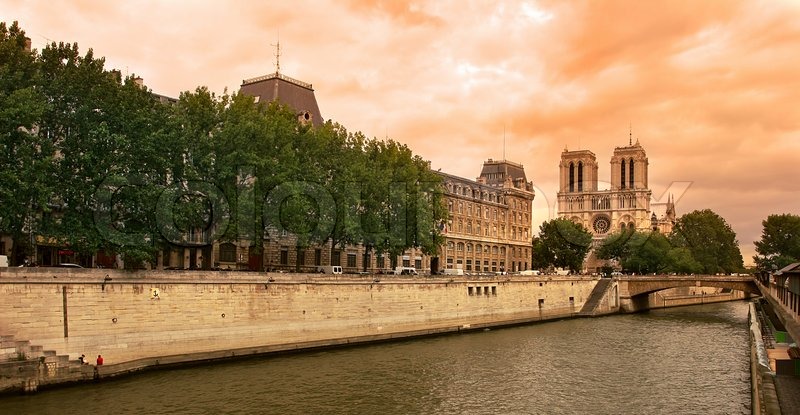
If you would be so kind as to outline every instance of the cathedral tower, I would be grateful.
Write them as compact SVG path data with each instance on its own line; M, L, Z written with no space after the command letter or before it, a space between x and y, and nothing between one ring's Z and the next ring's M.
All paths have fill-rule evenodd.
M623 190L648 189L648 160L644 150L637 140L635 144L623 147L615 147L611 162L611 186L612 190Z
M561 155L560 170L560 192L566 193L587 192L596 191L598 187L598 167L594 153L587 150L569 151L565 148Z

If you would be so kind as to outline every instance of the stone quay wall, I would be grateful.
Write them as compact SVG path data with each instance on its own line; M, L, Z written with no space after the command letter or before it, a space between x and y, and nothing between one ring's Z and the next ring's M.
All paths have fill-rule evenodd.
M345 345L472 330L587 315L584 305L592 297L589 316L619 312L618 291L614 280L602 292L592 293L600 278L583 276L405 277L382 275L375 276L192 271L149 271L129 272L118 270L54 268L0 268L0 336L11 357L0 370L0 390L36 390L39 386L109 377L152 367L259 354ZM711 295L671 290L652 295L652 308L709 302ZM99 367L78 365L76 359L83 353L92 361L102 354L106 363ZM12 358L22 350L31 352L26 361ZM26 368L14 377L15 365Z
M188 271L155 271L129 272L112 270L51 268L13 268L0 271L0 334L74 360L83 353L92 360L102 354L106 363L97 369L99 378L151 366L315 347L321 347L525 323L548 319L570 317L580 311L599 279L591 277L519 277L499 276L488 278L441 277L345 276Z
M747 298L746 294L742 291L734 290L727 290L711 287L681 287L659 291L648 295L648 309L665 308L721 302L743 300Z

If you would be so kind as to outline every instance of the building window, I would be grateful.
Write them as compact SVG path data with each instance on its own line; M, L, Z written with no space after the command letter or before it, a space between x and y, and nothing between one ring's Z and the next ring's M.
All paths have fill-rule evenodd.
M356 267L356 254L354 253L348 253L347 256L347 267L353 268Z
M464 244L463 242L459 242L457 245L457 251L462 252L464 251Z
M422 268L422 260L420 259L415 259L415 269L419 269L418 270Z
M322 256L321 249L315 249L314 258L314 264L318 266L321 265L321 258Z
M236 262L236 245L230 242L226 243L220 244L219 249L219 262Z
M379 269L383 269L385 265L385 259L383 254L381 254L377 259L377 266Z
M634 164L634 160L630 158L629 165L630 166L629 173L629 187L634 190Z
M473 247L471 243L467 243L466 246L466 252L471 253Z
M570 162L569 167L569 192L574 192L575 178L574 176L575 172L575 166L573 162Z
M466 262L466 269L467 271L471 271L472 269L472 261L471 259L467 259Z
M280 264L283 265L288 265L288 249L284 248L282 248L280 252Z
M482 245L478 244L476 246L476 252L479 256L482 252Z
M402 266L405 267L410 267L410 259L408 258L403 258L402 262Z
M621 188L625 190L626 184L626 161L623 157L621 164Z
M579 161L578 166L578 191L581 192L583 191L583 163Z
M337 250L334 250L332 256L331 261L331 265L338 266L342 265L341 264L341 251Z

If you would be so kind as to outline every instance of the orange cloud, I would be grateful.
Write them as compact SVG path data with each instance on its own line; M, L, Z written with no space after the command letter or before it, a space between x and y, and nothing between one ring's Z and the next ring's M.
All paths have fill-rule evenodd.
M274 45L280 35L282 72L313 84L322 114L366 135L398 139L448 173L475 178L484 159L504 157L525 164L527 176L538 186L534 225L546 219L558 187L558 160L563 147L591 149L598 157L601 178L608 178L608 161L615 145L627 144L630 125L650 156L650 183L656 193L677 179L694 183L678 204L678 214L709 207L727 219L736 231L746 260L753 254L752 242L760 237L760 222L771 213L798 213L797 155L800 151L800 87L797 75L800 64L800 8L788 1L756 2L734 1L569 2L555 1L469 2L450 0L431 2L381 1L300 1L288 3L146 2L129 4L97 1L74 1L55 11L48 2L0 0L0 19L19 20L39 48L46 38L78 42L82 49L93 47L97 55L106 56L108 65L139 74L154 91L171 96L203 84L218 92L237 89L242 79L275 71Z

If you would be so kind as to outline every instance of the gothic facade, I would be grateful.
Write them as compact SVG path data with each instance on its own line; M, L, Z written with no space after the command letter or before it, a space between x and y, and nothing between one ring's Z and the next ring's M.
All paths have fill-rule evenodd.
M648 183L648 169L649 163L645 150L637 140L635 144L630 141L628 146L616 147L610 162L611 172L610 183L606 182L607 188L601 190L598 175L598 166L595 154L588 150L569 151L566 147L561 155L559 170L558 215L581 225L593 234L595 246L607 236L614 232L622 230L653 231L664 233L671 232L675 216L674 204L671 197L667 203L654 203ZM587 263L587 268L592 268L591 256Z

